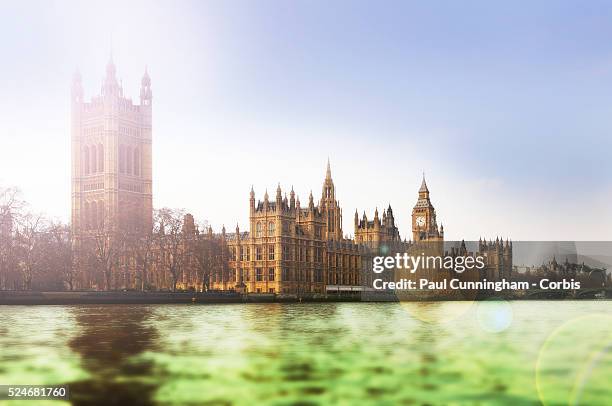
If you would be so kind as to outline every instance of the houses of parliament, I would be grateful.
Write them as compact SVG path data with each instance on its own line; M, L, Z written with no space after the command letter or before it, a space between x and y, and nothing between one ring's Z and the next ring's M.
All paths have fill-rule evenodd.
M147 260L147 288L154 290L180 289L238 291L247 293L304 294L324 294L335 291L358 290L370 285L373 256L420 250L423 244L444 244L444 228L438 222L425 177L416 195L416 202L411 212L412 221L411 240L402 240L391 205L371 215L354 213L354 238L347 238L342 227L343 213L328 160L320 196L316 201L312 192L303 203L292 189L286 195L279 184L272 197L266 193L258 200L252 187L248 199L249 221L247 230L241 230L238 225L230 232L223 228L220 233L213 233L211 227L200 231L189 213L182 221L180 244L171 250L165 250L163 240L169 237L166 228L156 229L157 237L148 258L127 249L109 265L115 285L104 284L90 275L93 261L82 260L84 270L81 279L81 289L136 288L139 284L139 270ZM84 250L89 240L91 249L111 249L111 239L121 231L134 240L145 240L154 230L152 199L152 100L151 79L145 69L141 84L139 105L124 95L112 59L107 64L100 95L85 102L80 74L75 74L72 85L72 143L72 231L75 248ZM512 266L512 246L498 241L480 244L479 251L487 253L487 276L496 279L510 273ZM196 261L202 253L197 250L207 250L208 261ZM121 247L127 246L123 237Z

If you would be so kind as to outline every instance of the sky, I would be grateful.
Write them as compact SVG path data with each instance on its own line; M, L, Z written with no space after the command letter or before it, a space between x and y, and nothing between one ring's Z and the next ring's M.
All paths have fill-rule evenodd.
M216 228L248 227L248 195L252 184L259 200L267 189L272 196L278 182L287 193L292 187L305 203L311 190L319 199L328 157L344 217L344 232L352 235L354 210L371 217L375 209L392 205L402 237L410 236L410 218L423 172L447 239L508 237L517 240L612 240L612 2L525 1L507 2L473 1L321 1L234 0L230 1L2 2L0 15L0 186L18 186L34 209L67 221L70 215L70 82L75 69L82 74L86 100L98 94L111 49L126 95L138 100L140 80L147 65L153 89L153 179L154 206L183 208Z

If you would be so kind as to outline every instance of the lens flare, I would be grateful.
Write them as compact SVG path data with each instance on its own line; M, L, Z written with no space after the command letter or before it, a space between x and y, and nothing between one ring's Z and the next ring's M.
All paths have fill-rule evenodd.
M546 340L540 350L536 366L536 384L539 398L543 405L562 404L576 405L581 404L607 404L612 397L612 388L609 384L609 370L606 366L612 364L612 317L601 314L593 314L571 320L558 327Z
M513 320L513 311L512 306L509 302L502 300L496 300L494 301L488 301L478 302L476 317L481 328L485 331L493 333L498 333L507 329L511 324Z

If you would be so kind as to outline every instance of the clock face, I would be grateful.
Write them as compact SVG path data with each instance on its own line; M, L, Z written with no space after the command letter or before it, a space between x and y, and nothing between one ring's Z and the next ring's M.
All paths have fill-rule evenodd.
M417 226L421 227L425 225L425 218L424 216L420 216L416 218L416 222Z

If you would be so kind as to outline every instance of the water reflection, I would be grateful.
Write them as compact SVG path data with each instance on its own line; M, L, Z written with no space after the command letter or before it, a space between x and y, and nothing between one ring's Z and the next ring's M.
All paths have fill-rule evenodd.
M146 405L150 404L157 385L144 379L153 374L153 363L134 357L146 351L154 350L154 342L157 336L157 332L150 322L152 311L149 306L82 306L72 308L74 319L79 328L78 333L69 343L69 347L81 356L83 368L90 376L86 379L70 383L72 401L74 405L108 405L117 404Z
M75 405L148 404L178 405L223 404L241 405L264 404L539 404L567 404L573 400L585 404L605 404L611 398L612 354L610 350L612 301L571 301L549 302L528 301L504 303L420 303L408 305L389 303L358 303L128 306L6 307L0 322L0 382L53 384L70 383ZM609 316L584 317L603 313Z

